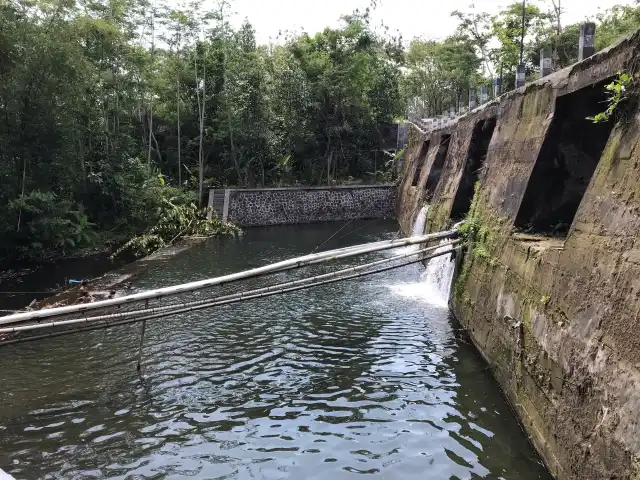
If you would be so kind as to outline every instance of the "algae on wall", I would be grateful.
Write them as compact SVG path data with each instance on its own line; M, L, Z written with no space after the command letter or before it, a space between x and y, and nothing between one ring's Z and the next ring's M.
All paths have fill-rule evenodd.
M640 288L640 114L636 102L629 102L628 115L609 132L612 124L595 135L585 117L597 112L584 112L582 107L594 104L586 98L603 92L592 89L634 62L640 47L640 34L613 49L516 92L505 95L500 101L477 111L447 129L452 145L429 209L428 229L432 232L450 226L452 206L464 169L472 130L479 121L497 114L497 123L483 173L478 180L463 230L470 245L459 265L450 303L453 311L487 361L547 465L557 478L637 478L640 449L640 344L639 334ZM550 159L561 150L567 159L558 171L573 177L569 183L575 187L566 209L547 208L544 221L531 222L532 211L521 210L537 164ZM405 211L422 205L425 197L414 190L400 193L400 209ZM568 135L552 131L554 118L566 115L576 125ZM532 188L533 205L564 197L538 194L545 189ZM577 163L582 151L594 158L593 168ZM563 220L570 228L552 229L552 221ZM550 175L537 173L538 181L545 187ZM558 114L558 95L565 104ZM444 131L436 131L430 137L435 139ZM551 150L542 144L555 143Z

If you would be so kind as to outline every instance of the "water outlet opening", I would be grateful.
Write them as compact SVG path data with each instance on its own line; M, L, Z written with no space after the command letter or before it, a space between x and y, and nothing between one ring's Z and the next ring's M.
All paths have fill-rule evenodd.
M588 186L609 138L615 122L610 121L596 124L586 118L595 115L606 108L605 85L611 81L607 80L597 84L557 98L554 116L536 161L521 204L515 223L516 228L527 233L566 237Z
M450 218L455 221L461 221L470 209L474 193L474 187L478 179L485 162L489 147L496 124L496 118L493 117L479 121L475 126L473 132L463 173L454 200Z
M424 166L424 161L428 152L430 144L429 140L423 142L416 164L416 168L414 172L413 183L412 181L412 186L417 186L419 182L423 166Z
M451 135L447 134L441 136L438 147L438 150L432 166L430 170L425 188L427 201L431 200L441 177L442 172L449 148Z

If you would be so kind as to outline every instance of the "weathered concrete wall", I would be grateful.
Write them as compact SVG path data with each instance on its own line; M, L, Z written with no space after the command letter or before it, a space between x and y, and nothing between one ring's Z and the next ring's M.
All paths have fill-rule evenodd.
M619 71L633 71L640 55L640 36L636 34L614 47L569 68L504 96L460 119L457 124L431 134L431 146L417 187L411 187L422 137L413 131L412 143L399 192L398 214L404 230L409 233L416 212L425 202L424 187L435 152L434 146L442 133L452 133L451 146L429 210L427 230L435 231L451 224L450 213L466 161L473 128L482 119L497 117L497 122L468 217L474 233L473 249L464 256L454 285L451 308L487 361L552 473L559 479L640 479L640 145L640 112L635 102L628 103L623 117L614 126L575 216L565 236L528 235L513 229L533 170L556 113L556 100L615 75Z
M242 227L276 225L359 219L393 218L395 216L396 190L394 185L369 185L361 186L249 189L230 190L228 212L228 220Z

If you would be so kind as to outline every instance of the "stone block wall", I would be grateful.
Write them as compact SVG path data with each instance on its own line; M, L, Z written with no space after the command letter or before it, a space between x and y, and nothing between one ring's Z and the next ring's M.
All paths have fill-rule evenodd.
M291 188L242 189L230 190L229 195L227 220L242 227L277 225L346 220L394 218L396 207L396 190L394 185L367 185L363 186L315 187Z
M497 120L469 214L478 228L471 249L458 258L459 266L452 294L451 309L489 365L552 474L558 479L640 479L640 254L640 98L630 102L613 127L566 235L527 233L515 225L536 165L548 140L559 99L585 89L600 88L620 71L631 71L640 55L640 34L636 33L617 45L571 67L498 98L443 129L422 136L414 132L398 194L398 217L405 232L411 232L416 213L426 201L425 185L440 136L452 134L449 152L429 209L426 231L437 231L452 225L451 211L472 146L472 132L479 121L493 117ZM586 162L564 145L562 135L555 140L560 146L559 162ZM432 147L424 158L418 158L421 143L429 138ZM417 187L411 185L419 162L424 163ZM574 127L568 135L589 135ZM548 176L543 184L558 180ZM551 202L543 197L537 202Z

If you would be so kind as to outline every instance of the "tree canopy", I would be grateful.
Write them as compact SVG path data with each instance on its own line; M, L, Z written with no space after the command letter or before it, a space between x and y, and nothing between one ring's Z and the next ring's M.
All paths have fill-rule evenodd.
M468 89L479 89L484 86L490 87L494 78L502 78L503 91L514 88L516 68L520 61L521 45L526 73L529 78L534 78L539 74L540 50L547 49L551 52L554 70L560 69L578 61L580 24L563 25L563 8L560 0L549 0L546 5L529 1L526 5L524 27L524 42L521 41L522 31L522 1L514 1L496 14L475 11L455 11L451 14L458 22L457 30L443 40L415 39L408 44L401 87L409 109L417 116L431 116L441 114L452 106L466 105L468 101ZM587 19L597 22L596 49L605 48L622 36L640 28L640 4L637 0L635 6L619 5L598 14L595 19Z
M392 174L381 151L380 125L405 117L410 110L427 117L467 103L468 89L490 84L492 78L501 74L509 88L519 58L520 2L513 3L498 14L453 12L460 26L443 40L415 39L407 43L387 31L372 28L369 9L343 16L341 26L312 34L292 34L278 44L259 45L248 18L239 28L232 27L229 0L216 0L210 9L199 0L165 3L160 0L6 0L0 8L0 256L37 255L53 251L66 252L100 241L96 233L131 234L155 225L167 200L173 204L200 203L209 187L316 184ZM524 52L529 75L535 74L539 49L553 47L557 67L577 60L577 25L561 26L561 17L531 4L527 10ZM602 48L639 25L640 7L619 6L598 16L597 47Z

